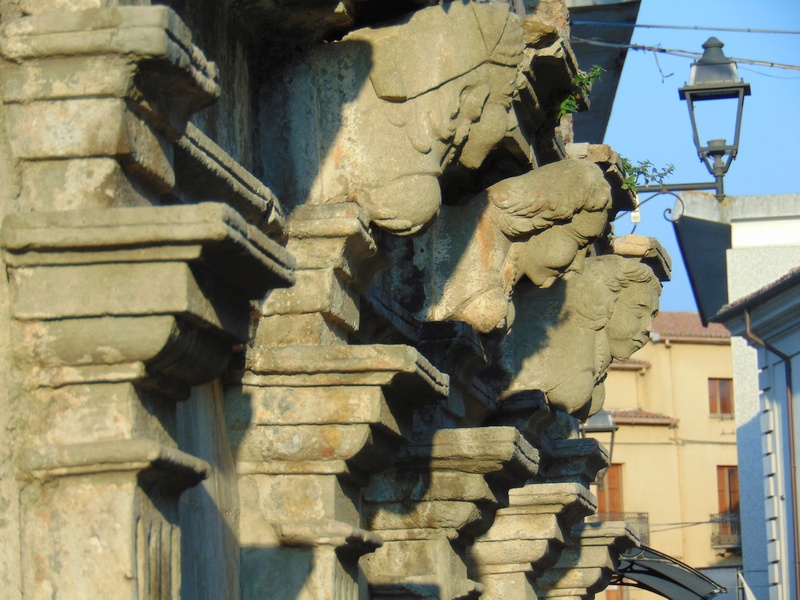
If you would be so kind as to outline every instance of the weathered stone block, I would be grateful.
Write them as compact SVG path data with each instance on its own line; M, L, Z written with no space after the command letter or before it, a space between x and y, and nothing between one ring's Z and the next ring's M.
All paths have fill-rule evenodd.
M333 345L346 345L348 329L340 323L327 320L322 313L308 313L304 314L293 314L271 315L259 318L256 326L256 330L252 337L252 347L257 348L275 346L308 345L328 346Z
M336 322L352 332L359 327L359 297L343 282L337 277L332 269L316 269L314 270L298 270L296 276L297 280L294 287L284 290L277 290L270 294L261 309L263 315L321 313L325 318Z

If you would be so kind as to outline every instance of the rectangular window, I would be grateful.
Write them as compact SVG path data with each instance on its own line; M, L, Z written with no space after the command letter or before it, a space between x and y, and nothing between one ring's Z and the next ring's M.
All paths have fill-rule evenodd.
M733 381L729 378L708 378L709 407L711 416L719 416L732 417L734 413L733 400Z
M739 493L738 470L737 466L717 466L718 497L719 513L738 513L739 509Z
M608 468L602 481L602 489L597 489L598 507L598 513L603 514L605 520L621 520L619 514L623 512L622 489L622 464L612 464Z

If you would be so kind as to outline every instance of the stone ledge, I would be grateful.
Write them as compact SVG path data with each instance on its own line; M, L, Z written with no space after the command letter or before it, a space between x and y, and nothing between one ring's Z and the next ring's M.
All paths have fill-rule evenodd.
M491 478L514 479L520 478L524 481L532 477L537 473L539 465L539 452L529 444L517 430L511 427L481 427L482 428L447 429L435 431L429 440L419 439L414 441L402 450L399 459L402 463L426 462L433 469L451 470L469 473L484 474Z
M233 208L221 203L209 202L193 205L40 212L27 214L13 213L6 216L0 234L0 244L4 248L5 262L12 267L182 260L199 261L234 287L259 297L276 285L287 285L294 282L294 260L285 249L246 222Z
M412 347L399 345L367 345L363 346L288 346L277 348L263 348L254 356L248 356L247 372L242 379L242 384L271 387L302 387L355 386L386 386L400 396L416 405L421 405L435 399L446 397L449 392L449 377L435 369L423 356Z
M189 123L186 128L186 133L175 143L175 162L176 184L179 192L188 193L194 201L215 200L224 200L241 213L247 221L267 233L283 233L286 224L282 208L277 198L270 189L242 166L193 124Z
M211 467L204 461L181 451L150 440L140 439L121 440L29 448L21 453L19 467L21 476L41 481L48 481L61 477L126 472L142 473L148 471L157 472L159 483L171 485L183 489L194 486L209 476Z
M300 522L294 522L282 523L273 525L282 546L301 547L332 546L338 550L360 555L372 552L383 545L383 540L380 535L337 521Z

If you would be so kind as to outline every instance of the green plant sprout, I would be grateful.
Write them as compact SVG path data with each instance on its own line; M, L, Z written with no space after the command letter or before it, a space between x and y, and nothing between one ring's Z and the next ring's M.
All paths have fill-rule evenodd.
M593 83L599 79L605 70L598 65L593 65L588 72L579 71L573 79L573 84L576 90L562 101L559 107L558 117L559 119L565 115L575 113L580 110L578 103L579 98L588 96Z
M621 188L627 190L634 190L640 185L663 184L665 179L673 173L675 168L673 164L668 164L666 167L660 168L654 165L650 160L638 161L637 165L633 165L629 160L624 157L620 156L621 163L623 168L624 178Z

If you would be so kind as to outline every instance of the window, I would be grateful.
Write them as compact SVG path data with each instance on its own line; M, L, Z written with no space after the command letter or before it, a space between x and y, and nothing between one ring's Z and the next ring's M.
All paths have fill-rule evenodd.
M598 513L603 514L616 514L617 518L611 517L603 520L616 520L620 518L618 515L623 512L622 493L622 464L612 464L608 468L602 481L602 489L597 489L598 507Z
M732 417L734 413L733 400L733 379L713 378L708 379L709 404L709 408L711 416L728 417Z
M718 495L719 513L738 513L739 509L739 495L738 468L735 466L717 466Z

